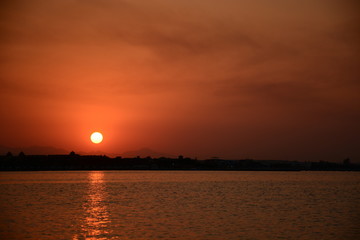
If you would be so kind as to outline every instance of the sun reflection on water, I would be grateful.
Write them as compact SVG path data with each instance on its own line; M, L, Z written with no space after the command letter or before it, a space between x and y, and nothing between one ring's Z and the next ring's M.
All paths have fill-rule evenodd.
M88 177L89 181L88 193L83 207L85 211L84 215L85 215L81 229L82 234L76 235L74 236L73 240L78 240L83 239L92 240L109 239L110 231L109 229L110 221L109 215L106 204L105 205L106 192L104 184L104 173L95 171L94 172L90 172Z

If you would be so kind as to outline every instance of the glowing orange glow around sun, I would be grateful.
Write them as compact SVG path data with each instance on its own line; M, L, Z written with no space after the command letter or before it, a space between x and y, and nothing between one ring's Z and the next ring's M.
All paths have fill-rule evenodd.
M90 137L91 141L96 144L97 144L101 143L103 139L103 135L99 132L93 132Z

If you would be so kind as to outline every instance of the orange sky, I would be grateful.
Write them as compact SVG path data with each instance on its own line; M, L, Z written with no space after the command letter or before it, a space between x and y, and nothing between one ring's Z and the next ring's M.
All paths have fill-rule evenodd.
M360 4L354 0L275 0L227 0L221 1L209 0L175 1L159 0L152 1L138 0L129 1L111 0L31 0L5 0L0 3L0 134L0 145L13 147L38 146L52 146L77 151L101 151L115 153L146 147L162 152L202 158L208 157L340 161L347 157L360 162L360 74L359 69L360 51ZM89 138L92 131L101 131L104 135L104 143L97 145L92 144Z

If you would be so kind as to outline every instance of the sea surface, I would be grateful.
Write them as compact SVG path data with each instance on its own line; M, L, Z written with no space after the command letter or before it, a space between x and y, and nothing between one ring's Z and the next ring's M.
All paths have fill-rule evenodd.
M243 171L236 172L214 171L63 171L61 172L0 172L0 239L37 239L69 239L73 240L88 239L130 239L143 240L156 239L227 240L266 239L340 239L360 239L360 172L257 172Z

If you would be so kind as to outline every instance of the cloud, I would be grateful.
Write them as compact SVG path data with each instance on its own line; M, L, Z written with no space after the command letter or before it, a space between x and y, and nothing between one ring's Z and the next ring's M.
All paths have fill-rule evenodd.
M152 140L150 136L157 135L157 145L172 145L171 136L187 135L176 140L174 146L192 145L187 140L188 134L196 134L191 143L205 150L214 148L238 154L237 143L245 144L245 139L266 138L276 131L284 133L298 125L304 133L312 133L305 127L324 122L326 129L337 128L339 133L344 125L356 127L354 123L359 120L359 74L358 69L359 55L359 24L354 2L348 4L335 0L325 4L321 1L279 1L275 3L263 1L225 1L220 4L216 1L133 1L99 0L83 1L75 0L55 1L35 0L33 1L2 1L0 12L0 93L3 109L20 109L26 105L28 115L20 115L31 124L39 116L53 115L53 120L58 124L69 115L79 117L90 116L93 108L102 113L98 119L112 119L111 124L126 116L133 116L128 122L138 134L136 138ZM345 132L342 137L355 138ZM219 139L210 136L215 132ZM325 135L329 136L331 131L327 130ZM231 139L231 143L224 140Z

